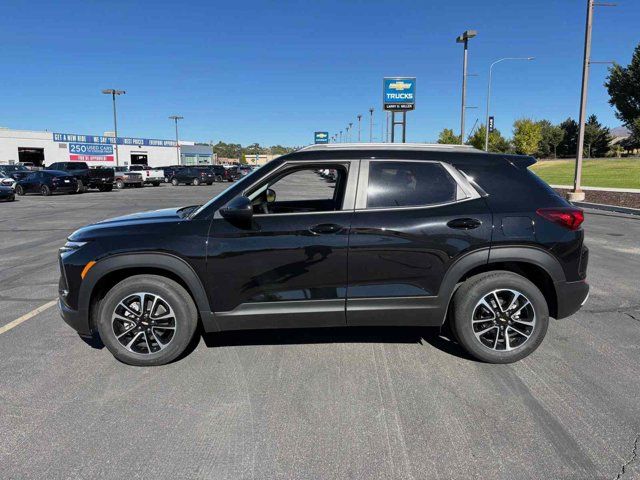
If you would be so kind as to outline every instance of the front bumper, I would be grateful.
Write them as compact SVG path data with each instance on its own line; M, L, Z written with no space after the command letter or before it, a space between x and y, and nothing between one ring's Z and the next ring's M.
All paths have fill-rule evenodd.
M583 280L582 281L572 282L557 282L555 285L557 297L557 319L565 318L575 313L586 303L589 293L589 284Z
M59 298L58 301L58 309L62 319L82 336L91 336L92 334L89 324L88 315L72 309Z

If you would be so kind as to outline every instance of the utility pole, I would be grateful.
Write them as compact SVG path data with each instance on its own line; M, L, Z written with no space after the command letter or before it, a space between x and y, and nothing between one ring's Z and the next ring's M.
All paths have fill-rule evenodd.
M103 94L111 95L113 102L113 110L114 130L114 134L115 154L116 166L119 166L118 143L117 123L116 100L116 96L125 94L126 92L123 90L110 89L101 90Z
M390 112L388 111L386 111L386 126L385 143L388 143L389 141L389 128L390 116Z
M175 124L176 146L177 164L179 165L181 164L180 159L179 136L178 133L178 120L182 120L184 117L176 115L172 115L167 118L174 120Z
M348 128L349 133L349 137L348 138L349 142L351 142L352 128L353 124L354 123L350 122Z
M465 125L466 96L467 65L468 63L468 40L476 36L478 31L472 30L467 30L457 37L456 42L459 43L463 43L464 47L463 54L463 75L462 84L461 107L461 124L460 131L461 143L464 143Z
M357 115L358 125L358 143L362 142L361 141L361 123L362 115L360 114Z
M595 3L594 0L587 0L587 11L585 31L585 36L583 66L580 108L579 119L579 131L573 189L568 195L569 201L584 201L585 195L581 188L581 181L583 157L584 150L583 145L584 141L587 99L588 87L588 83L591 63L611 63L609 62L591 62L591 41L592 35L593 13L594 6L601 6L612 7L617 5L613 3Z
M372 106L369 110L370 116L370 127L369 142L372 143L373 137L373 117L374 109Z
M339 135L339 143L342 143L342 130L340 130Z

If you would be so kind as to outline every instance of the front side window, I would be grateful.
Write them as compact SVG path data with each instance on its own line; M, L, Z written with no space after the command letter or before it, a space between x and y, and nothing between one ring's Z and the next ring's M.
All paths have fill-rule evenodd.
M347 168L340 164L327 164L329 165L302 167L292 167L273 176L253 190L249 195L256 213L269 214L280 213L323 212L341 210L347 178Z
M425 206L452 202L457 199L457 184L447 171L439 163L425 162L397 162L371 161L369 165L369 178L367 196L367 208L379 208Z

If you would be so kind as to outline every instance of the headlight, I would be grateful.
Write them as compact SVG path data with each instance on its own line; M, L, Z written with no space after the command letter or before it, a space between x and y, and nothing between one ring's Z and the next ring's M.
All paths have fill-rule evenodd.
M60 253L63 253L76 250L85 245L88 242L81 242L67 241L64 246L59 249Z

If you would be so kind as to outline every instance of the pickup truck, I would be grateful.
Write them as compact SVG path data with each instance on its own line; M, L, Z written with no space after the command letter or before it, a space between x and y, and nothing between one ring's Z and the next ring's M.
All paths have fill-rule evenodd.
M86 191L90 188L95 188L102 192L112 191L113 187L114 177L114 172L113 168L107 167L101 167L89 168L88 164L84 162L55 162L48 166L47 169L67 172L75 177L77 181L77 193L82 193Z
M128 168L133 172L137 172L141 173L145 185L146 184L151 184L155 187L160 185L160 183L164 182L164 172L160 169L154 169L148 166L144 165L132 165Z
M118 189L124 189L125 187L132 186L138 188L143 187L144 183L142 177L142 172L133 172L129 170L129 167L123 166L115 167L115 172L114 183Z

